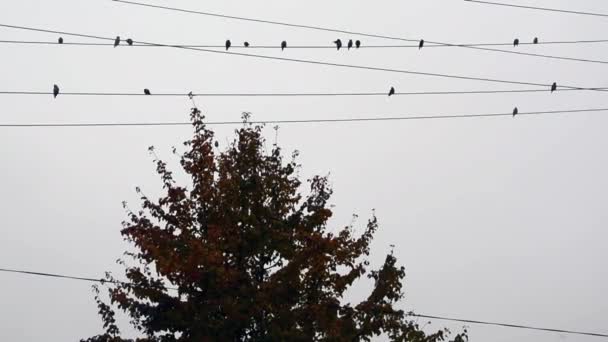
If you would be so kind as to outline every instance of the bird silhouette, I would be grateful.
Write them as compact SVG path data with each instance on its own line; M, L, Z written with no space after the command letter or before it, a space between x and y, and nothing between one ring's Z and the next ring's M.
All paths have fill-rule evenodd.
M245 41L244 43L244 47L249 47L250 46L249 42Z
M58 85L55 84L53 88L53 95L55 99L59 94L60 90L58 86Z
M357 49L360 48L361 44L360 40L356 40L355 45L355 46Z
M226 40L225 44L226 50L226 51L231 47L231 43L230 40Z
M287 47L287 43L286 41L282 41L281 45L281 49L282 51Z
M120 36L117 36L115 39L114 43L114 47L117 47L120 43Z
M61 37L59 37L58 40L58 44L63 44L64 43L64 39Z
M144 94L147 95L151 95L151 93L149 89L145 88L144 90Z
M395 90L394 87L391 87L388 94L389 97L395 94Z
M129 39L126 39L127 44L130 46L132 46L134 42L131 38L127 38Z
M194 97L194 95L192 91L191 90L188 94L189 99L192 100Z
M516 38L513 43L513 45L514 47L519 46L519 39Z
M219 142L217 141L215 141L214 146L217 148L219 148Z
M516 106L513 110L512 115L514 118L518 113L518 109Z
M340 49L342 46L342 41L340 39L336 39L338 40L334 41L335 46L336 44L337 50L341 50Z
M551 87L551 93L552 93L557 90L557 84L558 83L554 82Z
M538 37L535 37L533 41L533 44L538 44L539 42L539 41Z
M350 50L353 46L353 41L351 38L348 42L348 50Z
M423 47L425 42L424 43L424 39L421 39L419 42L419 46L418 46L420 50L422 47Z

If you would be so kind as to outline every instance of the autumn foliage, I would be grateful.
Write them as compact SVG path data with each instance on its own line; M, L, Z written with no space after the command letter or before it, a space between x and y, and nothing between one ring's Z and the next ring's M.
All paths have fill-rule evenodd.
M205 126L201 112L194 107L191 114L194 130L194 137L185 143L186 152L179 156L182 169L192 181L187 185L178 185L166 163L156 158L156 167L164 187L162 196L157 200L150 199L141 192L142 210L134 212L127 209L128 216L121 233L134 248L122 262L128 282L118 282L108 274L109 305L95 295L106 333L82 341L131 341L123 338L116 321L115 309L128 314L133 326L142 336L136 341L368 341L376 335L395 341L443 341L447 339L446 329L428 336L395 305L403 297L402 286L405 274L390 252L379 270L369 270L368 256L372 238L378 227L375 216L371 218L362 234L355 236L351 225L331 233L326 224L332 215L328 202L332 192L325 177L314 177L305 183L308 189L303 196L295 153L287 162L276 144L268 153L259 127L245 122L237 132L234 142L223 151L219 150L212 131ZM345 291L364 275L374 280L375 286L365 300L356 304L345 302ZM465 335L456 335L453 340L464 341Z

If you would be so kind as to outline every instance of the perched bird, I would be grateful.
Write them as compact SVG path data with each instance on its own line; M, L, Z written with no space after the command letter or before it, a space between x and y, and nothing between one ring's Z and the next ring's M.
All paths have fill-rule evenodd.
M282 51L287 47L287 43L286 41L282 41L281 45L281 49Z
M360 40L356 40L355 45L355 46L357 49L360 48L361 44Z
M351 38L348 42L348 46L347 47L349 51L353 46L353 41Z
M230 40L226 40L225 44L226 50L226 51L231 47L231 43Z
M513 43L514 48L515 47L519 45L519 39L516 38Z
M64 39L61 37L59 37L58 40L58 44L63 44L64 43Z
M134 42L133 41L131 38L128 38L126 41L129 46L132 46Z
M538 37L535 37L533 41L533 44L538 44L539 42L539 41Z
M147 95L151 95L151 93L149 89L145 88L144 90L144 94Z
M419 43L419 46L418 46L420 50L424 45L424 39L421 39Z
M342 41L340 39L336 39L338 40L334 41L335 46L336 44L337 50L341 50L340 49L342 46Z
M244 47L249 47L250 46L249 42L245 41L244 43Z
M558 83L554 82L551 87L551 93L552 93L557 90L557 84Z
M518 113L518 109L516 106L513 110L512 115L514 118Z
M53 95L55 99L58 95L60 91L58 85L55 84L53 88Z
M120 36L117 36L115 39L114 43L114 47L117 47L120 43Z
M192 91L191 90L188 94L189 99L192 100L194 97L194 95Z
M217 148L219 148L219 144L218 141L215 141L214 146Z
M388 94L389 97L395 94L395 90L394 87L391 87Z

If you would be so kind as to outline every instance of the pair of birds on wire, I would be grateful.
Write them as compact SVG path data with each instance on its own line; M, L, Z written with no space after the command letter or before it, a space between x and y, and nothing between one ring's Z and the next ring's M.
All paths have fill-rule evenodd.
M361 47L361 41L359 40L354 41L350 39L347 44L347 49L349 50L354 47L358 49L359 48ZM337 50L341 49L343 45L342 41L338 38L337 40L333 42L336 46ZM226 40L225 44L225 48L227 52L231 47L233 43L229 40ZM287 41L283 40L285 41L282 41L280 46L282 51L286 49L287 47ZM243 47L249 47L250 45L248 41L245 41L243 45L245 46Z
M394 87L391 87L388 93L388 95L389 97L395 95L396 93L396 91ZM552 93L557 90L557 84L558 83L554 82L553 83L551 86L550 92ZM516 107L513 113L513 115L514 117L517 113L517 109Z
M56 98L60 93L60 89L58 85L56 84L54 84L53 89L53 97ZM151 91L147 88L145 88L144 91L144 95L151 95Z
M117 36L114 41L114 47L120 46L121 40L120 36ZM131 38L129 38L124 41L130 46L132 46L134 42Z
M513 42L513 46L515 47L519 46L520 42L520 41L517 37ZM532 42L532 44L538 44L539 42L539 38L537 37L535 37Z

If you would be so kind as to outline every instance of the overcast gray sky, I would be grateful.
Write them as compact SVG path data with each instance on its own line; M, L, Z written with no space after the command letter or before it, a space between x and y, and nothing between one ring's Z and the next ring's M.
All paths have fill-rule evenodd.
M350 223L352 213L358 214L361 227L375 207L381 226L373 245L372 262L378 266L393 243L399 260L407 269L405 309L428 314L608 333L608 270L606 266L608 167L606 113L417 121L282 125L277 138L286 151L301 150L302 177L329 173L334 187L335 229ZM156 145L158 155L176 165L170 149L190 137L190 127L119 127L115 128L0 128L0 159L1 211L0 267L99 277L107 270L120 271L114 262L126 248L119 233L125 215L120 202L138 206L135 185L154 196L161 187L146 147ZM50 91L55 82L65 91L181 92L321 92L360 91L436 91L523 88L500 84L311 65L171 49L151 48L0 45L0 90ZM530 41L536 36L543 40L605 39L608 22L604 18L481 6L457 0L319 1L211 1L179 0L153 3L201 10L374 33L456 43ZM238 45L247 40L254 44L323 45L348 35L241 22L130 6L106 0L0 1L0 23L38 27L162 43L221 44L228 38ZM242 111L252 111L254 120L510 112L515 105L522 111L607 107L604 92L577 92L435 96L302 98L197 98L209 120L239 120ZM458 48L413 49L305 50L256 50L258 53L296 58L541 83L557 83L588 87L608 86L607 65L544 59ZM101 325L88 283L1 273L0 278L0 341L72 341L101 332ZM187 121L190 104L187 98L139 97L0 96L1 123ZM471 341L595 341L599 338L470 325ZM520 46L516 51L608 60L608 43L580 45ZM528 4L608 13L606 1L537 0ZM0 29L0 39L57 40L57 35ZM231 139L235 126L217 126L219 141ZM352 300L362 297L370 283L363 283L349 294ZM457 330L463 325L437 321L426 328L450 327ZM397 42L361 37L363 44L392 44ZM274 131L267 126L267 138L274 141ZM87 40L64 36L66 42Z

